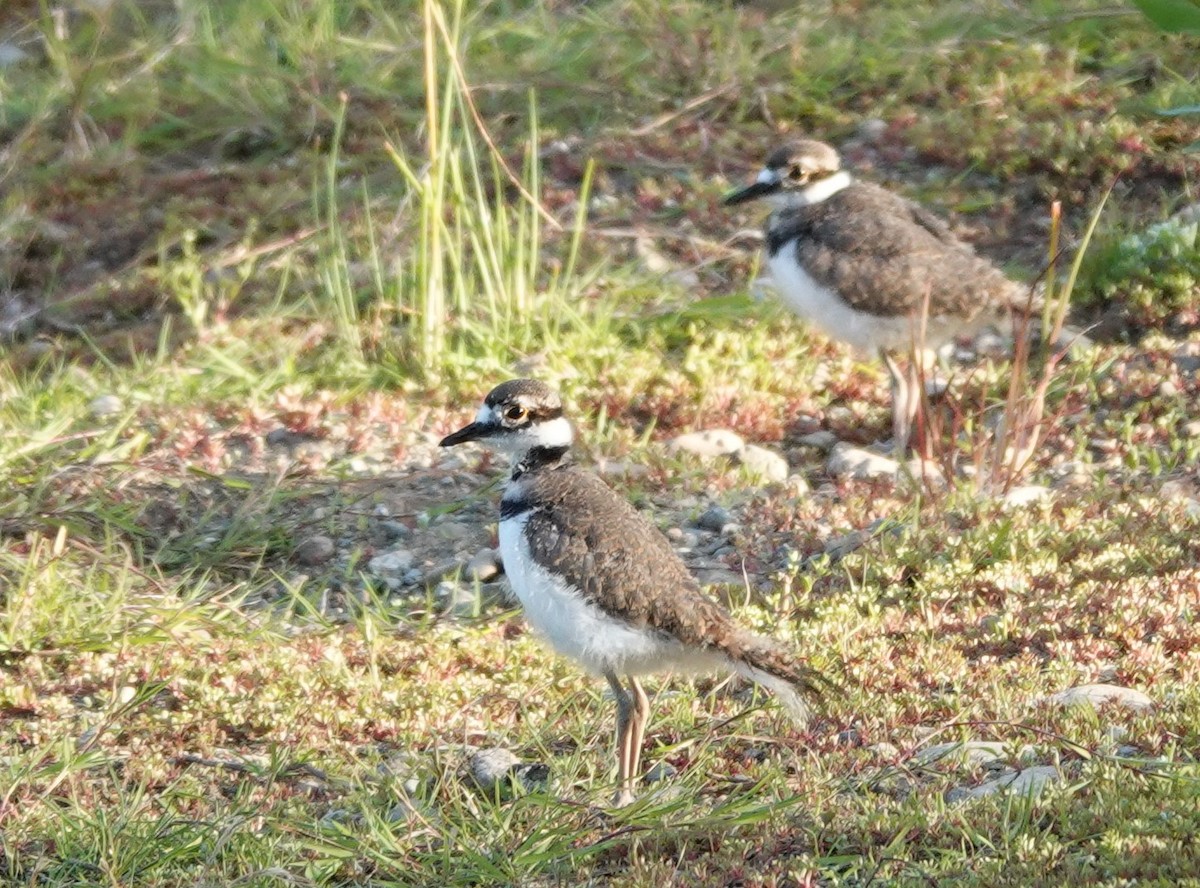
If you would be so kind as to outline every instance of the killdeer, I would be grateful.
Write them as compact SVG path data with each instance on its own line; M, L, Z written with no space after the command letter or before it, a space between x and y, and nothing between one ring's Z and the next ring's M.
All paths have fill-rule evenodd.
M707 597L667 540L644 516L593 474L574 465L569 456L574 435L558 394L541 382L517 378L497 386L487 396L474 421L441 440L443 448L475 440L512 456L512 472L500 502L499 545L506 574L530 624L559 652L606 679L617 702L616 744L619 785L614 801L619 807L631 802L650 702L637 676L656 671L731 669L773 692L798 722L807 719L806 694L816 692L824 680L777 643L740 628L722 606Z
M904 374L891 354L919 342L934 350L960 336L972 335L1001 318L1007 309L1026 305L1030 294L953 234L945 222L921 206L874 184L856 181L841 165L837 152L826 143L802 139L772 152L755 182L726 196L727 206L762 197L773 207L766 225L767 260L773 281L783 301L797 314L830 336L865 354L878 353L888 369L893 393L893 445L901 451L906 447L920 403L919 369L911 364Z

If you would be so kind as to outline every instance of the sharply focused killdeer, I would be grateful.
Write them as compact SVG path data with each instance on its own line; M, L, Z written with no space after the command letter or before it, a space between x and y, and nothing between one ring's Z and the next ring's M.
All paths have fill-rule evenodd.
M838 154L829 144L803 139L772 152L755 182L725 197L726 205L764 197L773 208L766 226L767 258L774 285L789 308L831 337L867 354L879 353L891 377L893 396L893 444L903 451L920 405L919 368L911 365L903 374L891 354L918 343L933 351L959 336L971 335L1003 317L1005 310L1026 305L1029 289L1014 282L955 236L942 220L919 205L873 184L857 181L841 166Z
M777 643L740 628L722 606L706 597L668 541L649 521L595 475L574 465L569 457L573 434L558 394L537 380L517 379L502 383L488 394L474 421L440 441L444 448L474 440L513 456L512 473L500 503L499 544L505 571L529 621L558 650L607 680L618 704L616 735L619 782L616 805L630 803L650 704L637 676L654 671L729 668L773 692L798 721L807 718L806 693L815 692L823 679Z

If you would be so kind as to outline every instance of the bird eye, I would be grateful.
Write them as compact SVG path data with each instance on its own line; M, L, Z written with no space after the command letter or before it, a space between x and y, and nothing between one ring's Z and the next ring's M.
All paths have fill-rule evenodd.
M523 419L527 412L525 408L519 405L512 405L505 412L505 416L508 420L515 421L519 421Z
M801 163L795 162L788 165L787 176L789 180L799 183L805 182L809 178L809 173Z

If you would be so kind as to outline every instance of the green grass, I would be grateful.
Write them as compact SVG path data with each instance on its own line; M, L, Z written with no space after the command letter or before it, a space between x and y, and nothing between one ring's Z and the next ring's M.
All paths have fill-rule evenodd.
M0 345L0 882L17 885L931 884L1195 884L1200 696L1196 689L1200 419L1193 330L1174 321L1057 370L1043 395L1049 419L1021 480L1054 487L1052 499L1018 508L979 498L970 483L944 490L828 478L822 454L798 440L817 427L862 444L887 435L884 376L749 293L758 247L738 232L761 222L718 206L782 132L810 131L844 145L854 167L947 213L988 256L1031 278L1046 260L1050 201L1062 201L1064 242L1074 244L1120 171L1081 279L1151 328L1195 305L1186 282L1130 270L1121 243L1195 198L1194 125L1156 111L1196 104L1195 38L1160 34L1138 12L1094 4L898 3L866 8L639 0L454 4L258 0L237 4L115 1L105 12L17 2L0 11L0 40L27 55L0 68L0 288L44 309ZM447 558L491 543L495 462L446 463L433 446L502 377L529 371L561 387L580 429L582 458L646 467L610 480L665 528L683 526L717 500L740 524L719 564L756 582L720 591L742 621L784 638L842 684L803 731L743 686L659 678L645 758L678 769L626 811L609 812L613 707L597 684L549 653L493 595L469 617L447 614L437 588L391 591L362 577L371 555L398 544ZM666 438L702 427L726 427L783 453L812 489L759 485L740 471L666 455ZM998 740L1008 764L1056 765L1062 778L1035 798L953 799L992 773L954 757L921 765L912 754L948 740ZM487 799L460 777L470 751L490 745L550 767L546 788ZM1062 710L1037 701L1069 686L1103 679L1146 690L1157 704L1150 712ZM1007 367L980 366L959 381L951 405L985 439L1007 391ZM868 544L836 561L822 555L827 541L887 519ZM300 543L327 535L345 556L317 566L299 563ZM885 122L877 142L859 137L867 118ZM944 443L969 464L969 440Z

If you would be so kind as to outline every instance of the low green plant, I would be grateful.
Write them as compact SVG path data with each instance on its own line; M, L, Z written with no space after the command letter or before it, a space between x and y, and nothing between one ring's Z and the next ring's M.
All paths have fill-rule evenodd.
M1117 332L1127 337L1144 329L1167 326L1189 329L1200 325L1200 217L1190 221L1180 216L1151 226L1142 231L1111 239L1096 249L1086 262L1081 277L1081 305L1097 312L1115 315Z

